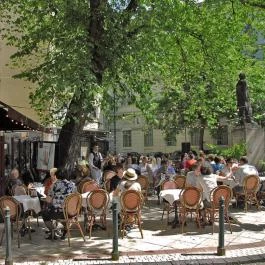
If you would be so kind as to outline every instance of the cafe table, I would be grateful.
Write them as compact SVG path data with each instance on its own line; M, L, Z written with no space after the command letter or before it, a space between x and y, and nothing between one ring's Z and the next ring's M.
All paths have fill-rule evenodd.
M41 210L40 202L38 197L32 197L28 195L20 195L18 196L13 196L13 198L14 198L18 201L23 205L23 209L25 213L26 212L30 210L33 210L37 215Z
M161 191L160 192L159 196L161 201L165 200L172 206L174 206L175 212L175 217L173 222L172 225L173 228L177 226L175 225L179 223L178 217L177 206L177 202L178 202L180 198L180 194L182 190L183 189L166 189Z

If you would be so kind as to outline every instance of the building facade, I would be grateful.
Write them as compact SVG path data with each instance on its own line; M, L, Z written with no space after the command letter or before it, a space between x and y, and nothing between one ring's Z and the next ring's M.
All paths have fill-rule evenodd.
M108 128L109 132L109 140L110 152L114 153L116 148L116 153L123 153L136 152L144 154L157 153L155 152L171 153L177 151L181 151L190 145L191 150L199 151L199 142L200 132L199 128L193 127L186 128L180 133L172 136L166 139L164 134L161 130L153 128L147 126L139 110L131 104L126 106L121 106L116 113L116 128L114 128L114 121L110 123ZM206 144L213 144L222 147L226 147L232 145L231 128L224 122L213 136L206 127L204 134L204 149L208 149Z

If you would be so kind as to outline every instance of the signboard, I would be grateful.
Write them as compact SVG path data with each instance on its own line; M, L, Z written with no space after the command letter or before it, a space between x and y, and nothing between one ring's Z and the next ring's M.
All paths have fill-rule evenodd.
M43 170L47 171L54 167L55 148L55 142L38 142L38 146L37 163L37 169L39 170Z

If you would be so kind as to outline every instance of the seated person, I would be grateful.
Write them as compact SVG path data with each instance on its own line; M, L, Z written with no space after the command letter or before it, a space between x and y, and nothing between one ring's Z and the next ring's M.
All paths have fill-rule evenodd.
M123 180L120 183L118 187L121 193L127 190L135 190L141 192L141 185L137 182L136 181L138 177L138 176L133 168L129 168L124 172L123 176Z
M218 176L218 175L212 173L212 167L210 163L206 162L201 165L200 170L201 174L198 176L197 181L198 188L202 187L203 195L202 193L203 204L204 208L210 208L211 206L211 200L210 195L212 190L217 187L217 179L227 179L227 177ZM204 210L202 213L203 220L206 224L206 214Z
M6 194L10 196L14 195L13 194L13 189L17 186L25 185L24 184L24 182L20 175L19 170L17 168L13 168L10 174L10 176L7 182L7 187ZM28 184L28 188L32 186L32 184Z
M57 170L57 168L51 168L50 171L50 176L49 178L45 180L44 185L45 188L44 193L47 197L48 193L48 192L53 184L57 181L56 174L55 174Z
M158 203L160 203L159 195L160 193L161 187L160 187L162 183L166 180L169 180L176 174L174 168L172 167L167 159L165 159L161 161L161 165L156 172L155 176L154 177L154 186L157 193L158 199Z
M74 172L73 173L71 177L71 180L75 183L76 187L77 185L84 181L91 180L92 180L91 176L90 172L91 173L88 165L77 165Z
M140 167L140 171L141 175L148 177L149 182L151 185L149 186L153 187L153 173L151 167L148 163L148 159L145 155L142 159L142 161L139 166Z
M63 208L64 199L70 194L74 192L75 190L75 186L73 182L67 180L66 177L66 173L63 169L58 169L55 173L57 180L49 191L46 199L47 203L49 203L48 207L42 212L42 216L45 224L46 226L49 230L50 234L47 238L48 239L52 239L52 235L51 233L52 229L54 229L52 221L58 219L64 219ZM64 229L61 239L65 238L66 233L66 229ZM55 240L57 236L58 235L55 235Z
M220 171L219 176L222 176L227 177L227 180L225 180L224 179L223 184L231 187L232 188L237 185L235 181L234 174L234 173L237 169L237 165L234 163L234 159L230 158L227 158L226 161L224 168Z
M140 192L141 192L141 185L137 182L136 181L138 177L138 176L134 169L133 168L129 168L124 172L123 177L123 179L119 184L116 190L118 191L114 193L122 193L125 191L130 190L134 190ZM132 228L132 227L133 226L129 225L124 228L128 231ZM120 222L120 213L118 216ZM118 211L120 210L118 205Z
M250 175L254 175L259 176L257 169L253 166L248 163L248 159L246 156L242 156L239 161L239 165L234 174L236 185L233 189L234 192L243 192L243 183L246 176Z
M215 174L219 174L222 169L224 168L224 164L221 163L222 159L220 158L222 157L216 156L215 155L214 162L216 162L211 165L213 169L213 173Z
M200 171L201 163L197 162L196 163L192 165L192 171L190 171L187 173L186 180L186 186L188 187L192 186L193 187L197 187L197 177L200 176L201 172Z
M111 178L110 181L110 192L111 192L115 191L122 180L123 176L123 171L124 173L123 166L123 165L118 163L115 167L114 170L116 174L116 175Z

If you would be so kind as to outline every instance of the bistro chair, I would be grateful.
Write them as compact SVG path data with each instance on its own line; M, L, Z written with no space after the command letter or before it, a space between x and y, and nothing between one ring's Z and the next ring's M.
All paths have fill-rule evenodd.
M87 224L85 224L87 230L88 228L89 230L89 238L91 238L91 235L93 226L96 222L97 217L99 217L99 221L103 229L106 229L106 218L107 210L109 202L109 195L107 191L102 189L98 189L91 192L87 197L87 221L86 219Z
M243 199L244 200L245 208L245 212L247 212L247 208L248 202L251 206L253 203L257 205L257 209L259 209L259 202L257 197L257 193L259 188L260 180L259 181L259 176L253 175L249 175L244 178L243 185L243 191L241 192L236 192L234 193L236 200L236 205L241 198L241 200Z
M141 234L142 239L143 237L142 227L141 220L141 210L143 202L143 198L141 193L135 190L126 190L128 191L124 191L121 195L121 223L120 225L122 234L122 238L124 237L125 231L126 226L135 224L138 225L139 230Z
M161 185L161 190L170 189L177 189L177 183L173 180L166 180L162 182Z
M105 181L104 184L104 188L109 194L110 192L110 185L111 179L109 179Z
M111 170L105 170L103 173L103 179L104 183L109 180L114 176L117 174L113 171Z
M30 223L29 218L25 218L21 215L23 215L22 207L20 203L17 200L10 196L4 196L0 198L0 210L3 217L5 223L5 208L9 206L10 211L10 215L11 227L12 236L13 238L13 233L14 227L15 227L17 234L18 249L19 247L20 249L20 236L21 238L20 232L23 227L23 225L28 226L30 227ZM5 231L5 224L3 229L1 238L0 245L2 245L3 238ZM31 241L31 232L29 228L29 238Z
M262 204L265 205L264 203L265 201L265 181L261 181L261 184L258 192L257 193L257 197L260 203L260 200Z
M140 184L141 188L141 192L143 196L144 200L144 202L147 202L148 201L148 197L149 183L148 177L143 175L140 175L137 179L136 181Z
M232 234L232 230L230 220L228 215L228 211L229 205L231 201L232 195L232 191L230 187L225 185L220 185L213 189L210 194L211 202L211 207L209 208L205 208L206 213L211 221L212 223L212 235L214 232L214 223L215 219L219 214L220 197L221 199L222 195L224 199L224 214L226 219L229 224L230 231Z
M88 180L88 181L81 182L79 185L78 190L79 192L83 194L83 193L90 192L92 191L100 188L96 181L92 180Z
M166 211L167 215L167 223L169 223L169 214L174 212L175 210L175 206L174 204L172 205L167 201L164 199L163 200L163 207L162 218L161 218L163 221L164 214ZM171 180L165 180L161 185L161 190L173 189L177 189L177 183L175 181Z
M181 233L183 233L184 229L184 225L186 222L187 215L190 214L192 219L192 214L195 213L195 219L199 228L201 228L200 221L200 211L202 199L202 194L200 190L198 188L194 187L187 187L181 191L180 198L180 202L179 213L181 225Z
M81 235L85 243L85 237L80 224L78 220L80 213L81 208L82 198L81 194L77 193L72 193L67 196L64 201L63 205L63 209L64 219L57 219L56 222L65 224L65 228L67 232L68 244L70 248L70 236L71 238L70 230L72 230L72 225L76 225L79 230ZM52 238L54 238L55 229L53 229L52 232Z
M180 176L176 176L174 179L174 180L176 183L178 189L182 189L185 188L186 178L187 177L179 175Z

